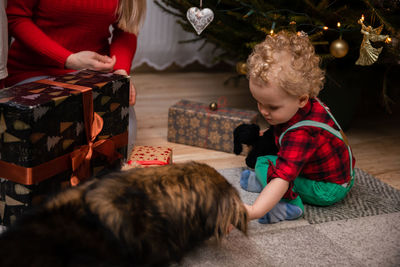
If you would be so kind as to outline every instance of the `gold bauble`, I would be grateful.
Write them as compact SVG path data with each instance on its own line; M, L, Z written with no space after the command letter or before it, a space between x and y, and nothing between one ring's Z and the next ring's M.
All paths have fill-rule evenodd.
M218 109L218 104L215 102L211 102L209 105L210 110L214 111Z
M337 58L341 58L345 56L348 53L349 47L346 41L342 39L338 39L334 41L333 41L330 46L330 52L333 56Z
M239 74L246 75L247 73L247 65L246 63L241 61L242 62L238 62L236 65L236 70Z

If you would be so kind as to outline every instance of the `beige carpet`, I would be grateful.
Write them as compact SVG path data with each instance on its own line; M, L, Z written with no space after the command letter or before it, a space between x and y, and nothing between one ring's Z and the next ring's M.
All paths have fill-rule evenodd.
M213 240L186 256L179 266L325 266L400 266L400 222L399 201L400 191L394 189L360 170L357 170L355 184L351 192L343 202L333 206L334 210L323 208L306 207L306 212L315 213L298 220L292 221L287 221L271 225L262 225L255 221L250 222L248 237L235 230L218 246ZM258 195L240 189L239 182L240 168L226 169L220 171L239 191L244 202L251 204ZM335 215L329 215L333 211ZM325 209L322 213L320 209Z

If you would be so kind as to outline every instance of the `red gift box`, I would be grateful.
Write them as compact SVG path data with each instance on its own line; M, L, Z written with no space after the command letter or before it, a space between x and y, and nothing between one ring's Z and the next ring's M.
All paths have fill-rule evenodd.
M156 166L172 164L172 149L167 147L157 146L135 146L126 165L125 164L124 169L127 169L135 167L143 167Z

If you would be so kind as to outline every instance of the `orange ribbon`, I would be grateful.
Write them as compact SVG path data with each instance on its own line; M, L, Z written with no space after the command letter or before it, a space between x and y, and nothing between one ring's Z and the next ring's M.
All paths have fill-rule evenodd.
M35 184L41 182L62 172L72 169L71 156L72 152L41 164L34 167L25 167L16 165L16 164L3 161L0 160L0 176L9 180L20 184L29 185ZM128 131L110 138L112 144L115 144L115 148L119 148L127 145L128 135ZM94 150L98 153L100 151Z
M115 149L115 145L113 141L109 139L101 140L94 142L96 138L101 131L103 126L103 119L95 112L93 122L91 125L91 130L90 139L87 145L84 145L75 150L70 154L71 158L72 168L73 174L70 181L72 186L74 186L78 184L80 180L86 179L91 176L91 171L90 164L92 156L94 151L99 153L107 157L107 161L110 163L114 162L117 159L123 157Z
M94 141L103 128L103 119L96 113L94 111L93 105L92 88L66 84L48 80L41 80L37 82L64 87L80 91L82 92L83 106L84 120L87 142L88 144L80 147L71 153L71 162L73 174L70 180L72 186L77 185L82 180L89 178L91 175L91 169L90 164L93 153L94 150L106 156L108 161L111 163L115 160L122 157L119 153L115 151L115 147L114 142L108 139L95 142Z

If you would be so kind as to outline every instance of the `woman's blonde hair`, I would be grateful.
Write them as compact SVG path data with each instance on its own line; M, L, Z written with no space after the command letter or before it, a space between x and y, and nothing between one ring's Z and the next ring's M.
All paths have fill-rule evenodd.
M248 78L255 78L267 83L272 79L277 82L278 86L284 90L289 94L295 96L300 96L305 94L311 97L317 96L323 86L324 77L324 73L319 66L320 60L316 54L314 48L306 34L302 32L297 33L285 31L281 31L273 35L268 35L264 41L255 46L252 53L247 60L248 74ZM276 55L280 53L289 57L291 67L287 68L276 59ZM276 67L282 67L282 71L278 72L274 71Z
M127 32L132 33L137 35L140 27L144 19L146 11L146 0L119 0L119 5L117 10L118 20L118 27L123 30Z

